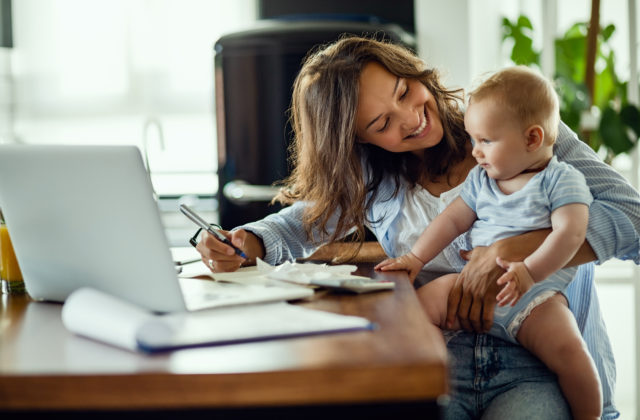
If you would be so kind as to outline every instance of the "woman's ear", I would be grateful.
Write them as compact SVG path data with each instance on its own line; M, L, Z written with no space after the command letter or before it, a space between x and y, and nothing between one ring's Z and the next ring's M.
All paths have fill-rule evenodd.
M544 144L544 132L543 128L539 125L531 125L525 132L526 142L528 151L534 151Z

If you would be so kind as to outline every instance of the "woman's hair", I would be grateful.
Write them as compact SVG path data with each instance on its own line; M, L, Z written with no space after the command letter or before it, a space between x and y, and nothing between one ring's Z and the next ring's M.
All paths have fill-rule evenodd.
M365 221L372 223L377 221L365 219L367 211L377 193L378 187L384 178L390 176L395 179L395 195L403 178L414 186L422 179L432 179L447 174L451 167L465 158L468 136L464 129L464 116L460 107L462 96L459 90L447 90L439 83L439 76L435 70L426 68L425 64L408 49L394 44L361 37L345 37L334 43L311 52L306 58L300 72L295 80L290 115L294 136L289 153L293 169L276 200L286 204L301 200L309 202L302 220L310 240L321 242L338 240L356 228L356 237L362 242ZM356 116L359 94L359 78L364 67L371 62L378 62L396 77L420 80L435 98L444 130L443 141L426 151L422 160L412 153L393 153L372 145L358 142L356 132ZM339 211L336 232L328 236L327 222ZM322 238L314 238L311 231L315 226Z
M494 100L508 111L519 123L524 129L534 124L540 125L543 129L546 145L552 145L556 140L560 118L558 97L551 82L539 73L525 66L513 66L501 70L491 75L470 93L468 102L479 102L488 98Z

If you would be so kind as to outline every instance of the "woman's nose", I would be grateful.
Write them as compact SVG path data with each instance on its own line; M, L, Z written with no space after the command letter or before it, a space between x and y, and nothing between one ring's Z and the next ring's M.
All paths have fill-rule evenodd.
M414 130L420 126L421 120L421 114L418 109L408 106L402 109L401 112L402 117L403 127L408 130Z

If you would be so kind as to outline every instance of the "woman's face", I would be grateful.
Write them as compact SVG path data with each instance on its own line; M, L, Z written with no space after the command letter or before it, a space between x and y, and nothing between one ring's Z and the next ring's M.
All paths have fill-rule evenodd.
M414 152L421 155L422 150L437 145L443 137L443 129L434 97L422 83L416 80L399 78L389 72L380 64L373 62L364 67L359 79L359 99L356 120L356 125L358 141L375 145L391 152Z

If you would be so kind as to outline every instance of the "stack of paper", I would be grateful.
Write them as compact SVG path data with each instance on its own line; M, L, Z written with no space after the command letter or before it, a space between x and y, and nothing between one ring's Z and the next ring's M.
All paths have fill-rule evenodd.
M201 264L197 264L183 270L180 277L209 276L219 281L247 285L255 285L281 287L291 285L322 287L346 292L361 293L393 289L396 284L391 281L379 281L367 277L350 274L358 268L354 265L335 265L287 262L276 266L272 266L258 258L256 266L243 268L235 272L213 273Z

